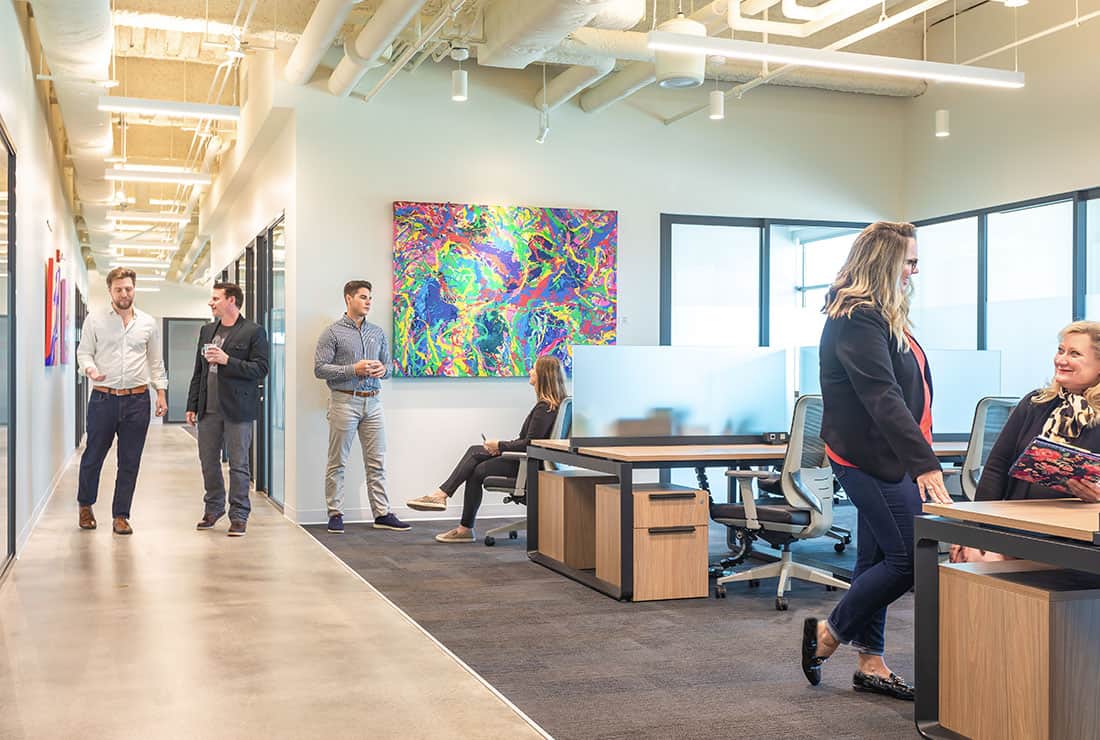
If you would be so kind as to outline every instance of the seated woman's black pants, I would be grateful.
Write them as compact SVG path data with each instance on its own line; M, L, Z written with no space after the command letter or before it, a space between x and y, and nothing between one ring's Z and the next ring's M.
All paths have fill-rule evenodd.
M519 461L493 456L481 445L469 447L446 481L438 487L450 497L456 492L460 484L465 483L463 510L461 518L462 527L472 528L483 497L483 485L485 478L492 476L514 477L518 475Z

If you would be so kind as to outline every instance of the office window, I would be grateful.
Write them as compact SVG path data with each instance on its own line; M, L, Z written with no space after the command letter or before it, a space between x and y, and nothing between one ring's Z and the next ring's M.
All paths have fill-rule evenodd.
M854 239L860 233L860 229L843 227L776 225L770 227L770 328L769 345L775 347L818 346L825 317L821 311L827 291L847 257Z
M1071 200L991 215L988 219L988 348L1002 351L1002 390L1005 395L1021 395L1048 382L1052 374L1052 360L1057 344L1057 332L1072 319L1073 208Z
M757 346L759 342L759 270L760 228L753 227L689 224L672 224L671 263L670 343L674 345L702 345Z
M914 334L923 347L930 349L977 349L978 218L973 217L920 227L917 231L919 273L914 278L910 317L914 326Z
M1100 198L1086 202L1086 293L1085 318L1092 320L1100 320Z

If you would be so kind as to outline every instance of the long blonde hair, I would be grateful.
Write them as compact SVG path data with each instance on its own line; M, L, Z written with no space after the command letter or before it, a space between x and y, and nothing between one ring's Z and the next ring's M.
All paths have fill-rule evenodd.
M915 237L915 228L912 224L880 221L867 226L855 240L847 258L829 289L824 312L831 318L850 317L858 307L867 306L879 312L886 321L899 350L903 352L910 350L906 331L910 327L909 314L911 287L901 288L901 275L908 253L908 240Z
M535 391L538 400L547 403L552 410L556 410L567 396L564 373L562 365L558 358L551 355L545 355L537 359L535 365Z
M1063 342L1067 335L1075 335L1082 334L1088 336L1095 356L1100 360L1100 322L1090 321L1076 321L1063 328L1058 335L1059 342ZM1058 397L1063 386L1054 379L1051 383L1032 397L1032 402L1038 404L1050 401ZM1092 410L1100 415L1100 382L1086 389L1082 395Z

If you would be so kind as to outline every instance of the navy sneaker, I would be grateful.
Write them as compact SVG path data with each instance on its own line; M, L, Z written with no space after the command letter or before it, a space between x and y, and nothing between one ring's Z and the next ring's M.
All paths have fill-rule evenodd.
M344 534L344 526L342 514L338 514L330 516L327 529L328 533L340 534Z
M386 529L398 531L407 531L411 529L411 525L401 521L392 513L387 513L386 515L375 518L373 526L379 529Z

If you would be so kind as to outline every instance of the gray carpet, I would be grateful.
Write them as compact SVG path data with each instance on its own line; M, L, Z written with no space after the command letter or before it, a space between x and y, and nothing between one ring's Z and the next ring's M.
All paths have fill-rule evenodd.
M367 525L349 525L345 535L328 535L323 526L308 528L313 535L410 615L559 740L598 738L916 738L911 704L852 692L849 682L856 658L846 647L826 665L823 685L810 688L800 673L798 640L804 616L824 616L839 596L814 585L796 584L790 595L790 611L774 611L774 580L754 589L734 583L726 600L702 599L631 604L617 602L527 560L523 540L498 540L497 546L437 544L431 538L454 524L450 522L423 522L406 534L372 529ZM890 666L904 676L912 677L913 604L909 594L892 609L888 625ZM725 540L722 529L712 524L711 541L717 545Z

